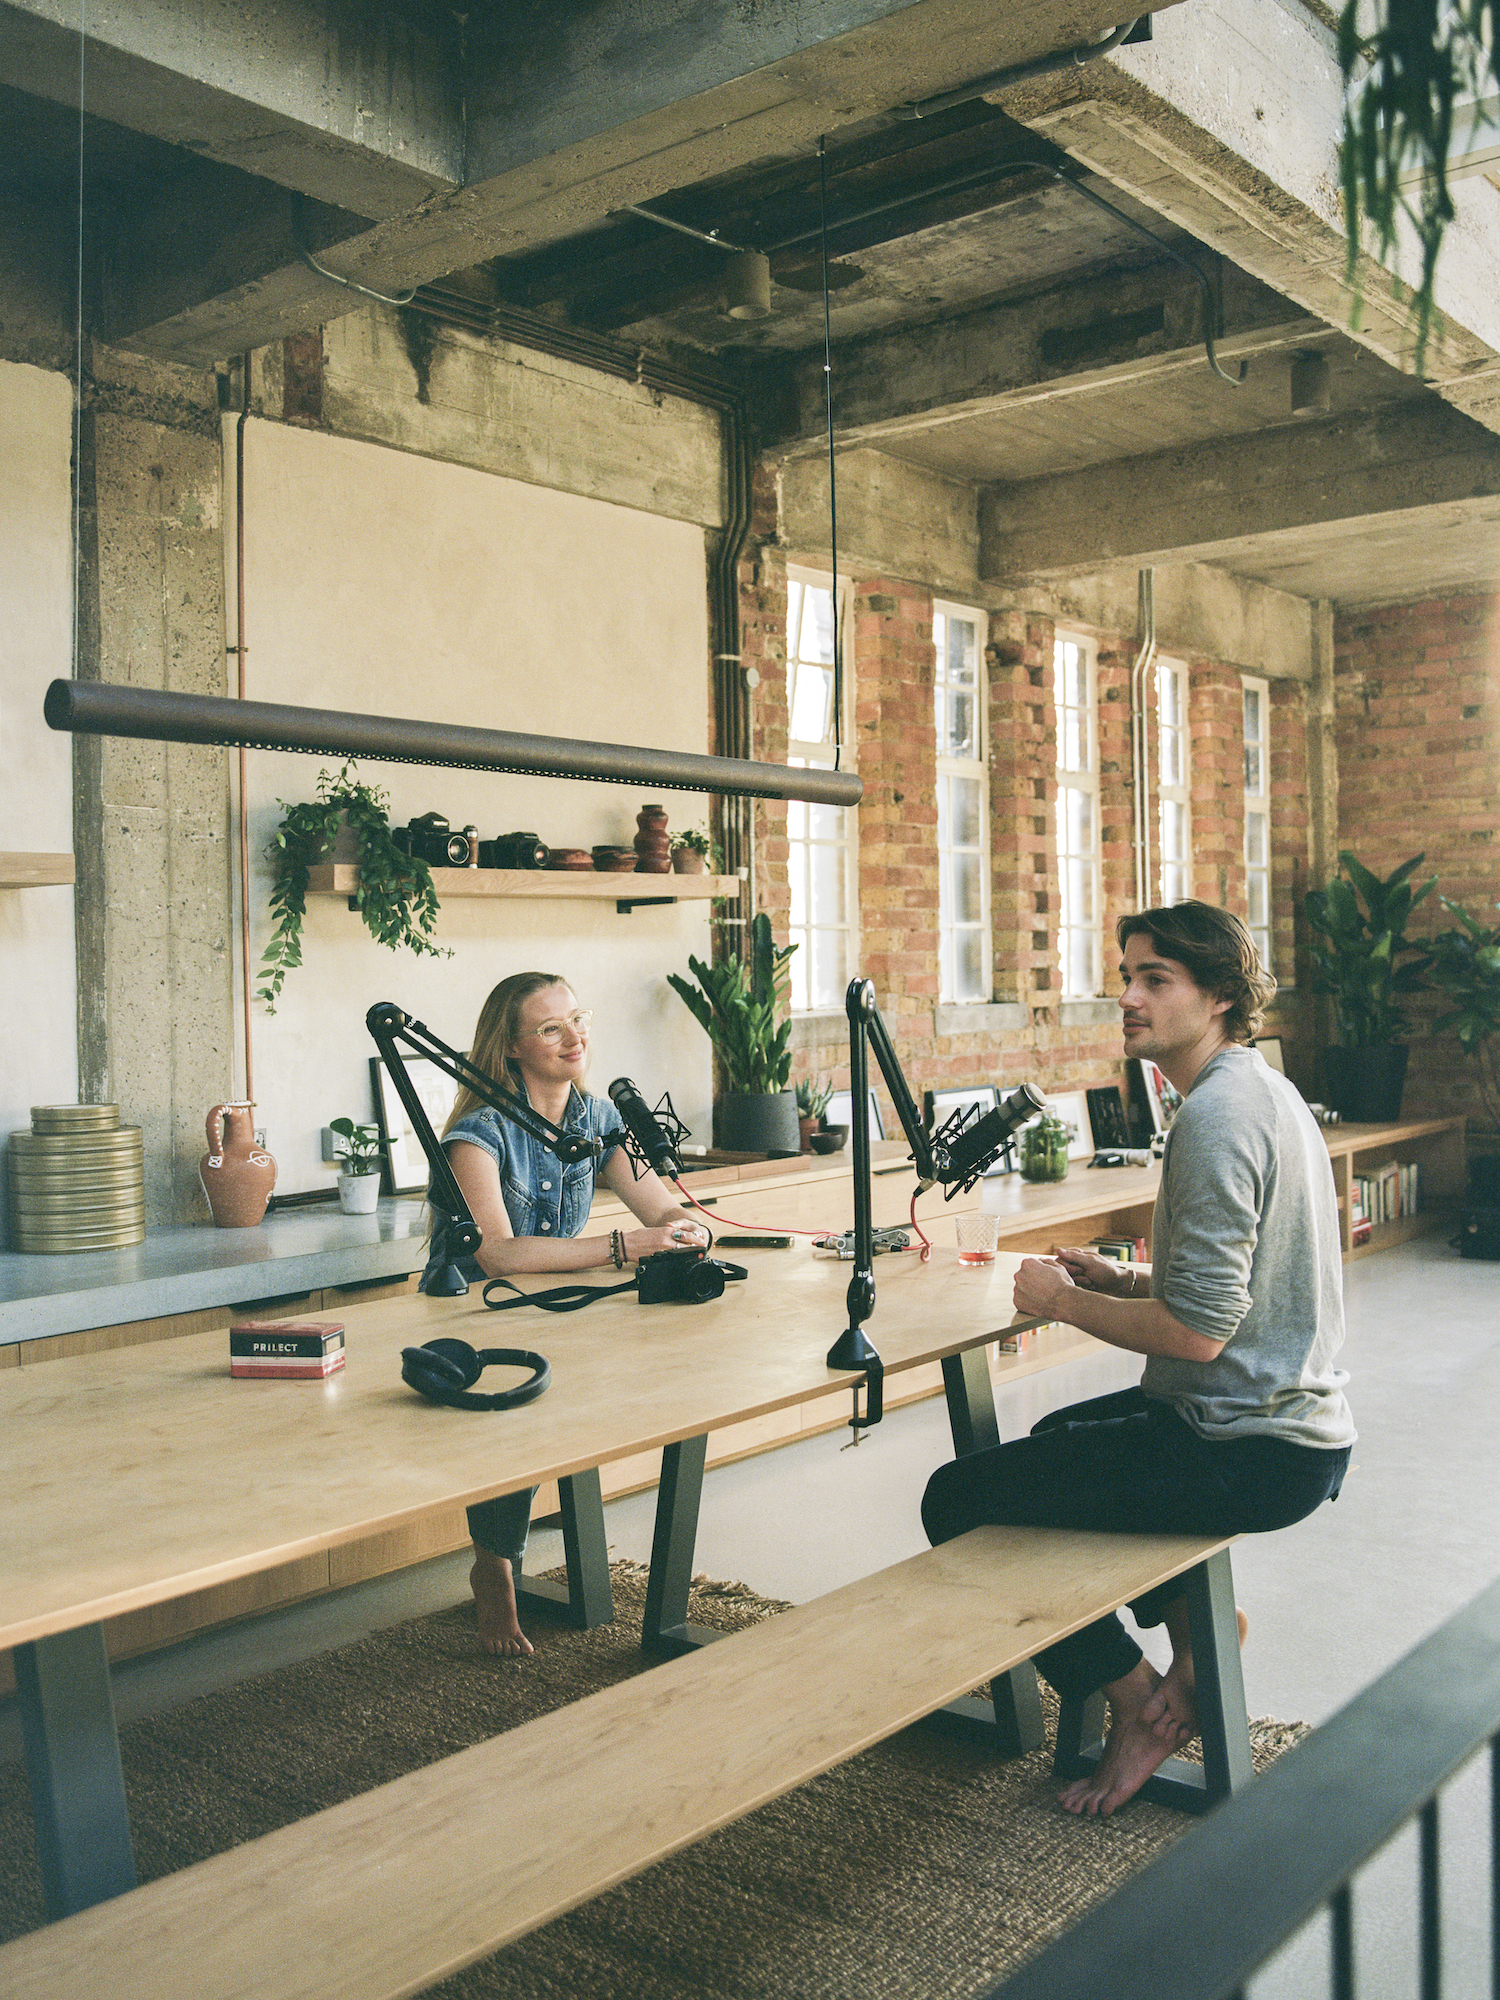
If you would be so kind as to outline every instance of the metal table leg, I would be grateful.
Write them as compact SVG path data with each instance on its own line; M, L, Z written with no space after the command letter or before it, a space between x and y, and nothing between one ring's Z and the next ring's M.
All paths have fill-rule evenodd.
M14 1658L41 1870L48 1918L57 1919L134 1888L136 1877L113 1703L102 1626L93 1624L15 1647Z
M1204 1758L1202 1766L1177 1758L1168 1759L1137 1794L1200 1815L1246 1784L1253 1775L1229 1550L1225 1548L1184 1574L1183 1582L1188 1604L1196 1693ZM1085 1703L1065 1702L1060 1719L1054 1772L1062 1780L1089 1775L1103 1753L1104 1697L1095 1694Z
M687 1622L687 1609L706 1456L707 1433L664 1447L642 1637L642 1650L655 1655L676 1656L725 1636L717 1631Z
M593 1469L558 1480L566 1570L566 1584L515 1576L518 1600L566 1607L567 1623L582 1631L613 1622L614 1612L599 1471Z
M1042 1746L1044 1726L1036 1673L1029 1661L991 1680L989 1701L969 1695L947 1705L932 1718L936 1725L980 1731L983 1739L1002 1756L1011 1757ZM942 1365L949 1418L956 1456L961 1457L999 1445L1000 1439L986 1346L982 1345L945 1358Z

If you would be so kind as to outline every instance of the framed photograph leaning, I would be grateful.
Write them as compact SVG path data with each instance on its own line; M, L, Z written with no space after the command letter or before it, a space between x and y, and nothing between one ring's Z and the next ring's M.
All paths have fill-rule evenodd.
M370 1057L376 1116L385 1156L383 1193L425 1193L428 1184L429 1164L390 1074L381 1058ZM404 1058L408 1074L435 1133L441 1135L459 1089L457 1081L440 1070L429 1058L414 1054Z

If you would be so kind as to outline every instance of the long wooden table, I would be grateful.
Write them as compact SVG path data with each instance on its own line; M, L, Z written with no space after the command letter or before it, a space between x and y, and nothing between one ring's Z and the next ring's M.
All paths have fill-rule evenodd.
M475 1291L461 1301L408 1296L346 1311L347 1367L324 1383L231 1380L222 1333L11 1372L0 1384L0 1421L10 1446L11 1503L0 1526L0 1645L14 1645L48 1908L60 1915L133 1886L134 1872L101 1621L520 1487L593 1475L600 1464L652 1449L664 1452L648 1635L665 1652L695 1642L684 1615L707 1433L817 1396L848 1397L860 1377L826 1368L825 1353L842 1328L849 1266L797 1249L741 1252L751 1277L708 1304L643 1308L625 1296L566 1317L486 1312ZM1001 1255L990 1269L962 1269L945 1247L925 1266L912 1253L877 1260L878 1306L868 1328L890 1374L941 1362L958 1450L998 1440L986 1343L1018 1324L1010 1299L1017 1257ZM446 1334L486 1346L530 1345L548 1354L554 1375L547 1395L517 1410L484 1414L427 1404L399 1380L402 1347Z

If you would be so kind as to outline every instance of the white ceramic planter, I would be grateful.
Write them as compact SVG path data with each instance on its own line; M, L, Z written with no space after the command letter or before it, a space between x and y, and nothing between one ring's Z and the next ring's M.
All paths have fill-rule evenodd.
M359 1175L341 1171L338 1177L339 1200L342 1211L347 1214L365 1214L375 1212L379 1197L381 1178L380 1171Z

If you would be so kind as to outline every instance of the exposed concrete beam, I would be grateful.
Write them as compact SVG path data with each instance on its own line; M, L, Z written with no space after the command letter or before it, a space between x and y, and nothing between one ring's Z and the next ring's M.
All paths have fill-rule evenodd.
M1204 369L1202 290L1179 266L1164 261L929 323L838 345L833 354L834 422L840 446L895 444L984 415ZM1324 326L1230 266L1216 273L1223 328L1215 348L1229 362L1316 337ZM820 354L799 360L785 439L771 445L775 455L790 458L826 450L823 363Z
M982 489L980 504L980 574L995 580L1078 574L1126 559L1136 564L1225 560L1248 555L1255 538L1298 530L1354 527L1406 512L1493 501L1500 493L1500 446L1487 431L1434 398L1198 446L1123 460L1081 472Z
M388 294L598 225L614 210L773 157L815 147L818 138L866 121L896 104L1097 36L1115 24L1118 0L1017 0L1002 10L990 0L777 0L750 8L740 0L600 0L571 21L541 0L495 10L485 39L470 16L467 184L383 220L327 261L343 275ZM195 302L151 296L149 268L132 287L134 324L111 326L111 339L156 355L200 361L334 317L358 302L300 267L253 255L229 276L215 259ZM136 5L169 8L171 0L136 0ZM32 0L33 6L61 7L64 0Z
M90 0L82 65L84 108L94 115L370 218L397 214L462 180L464 141L456 31L445 11L434 9L426 26L421 11L370 0L358 7L333 1L221 0ZM5 0L0 6L0 73L13 88L72 107L80 102L79 0Z
M1343 98L1333 33L1310 13L1248 0L1201 0L1168 16L1151 44L1123 50L1077 74L1044 79L1001 95L1007 112L1036 128L1073 157L1391 364L1410 372L1414 348L1411 291L1367 254L1358 261L1352 286L1347 280L1337 157ZM1442 321L1435 328L1424 367L1445 399L1500 431L1500 193L1483 178L1461 185L1458 213L1437 275Z

